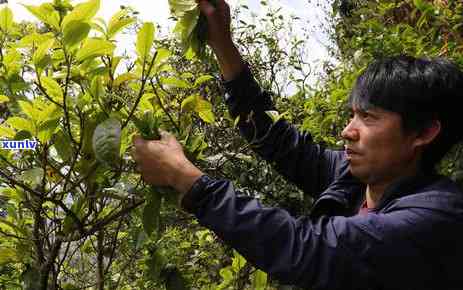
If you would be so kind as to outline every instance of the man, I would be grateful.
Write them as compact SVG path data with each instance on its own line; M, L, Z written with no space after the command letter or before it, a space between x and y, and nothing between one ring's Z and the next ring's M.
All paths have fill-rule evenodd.
M201 1L199 6L209 21L209 44L216 55L223 75L227 103L233 116L241 115L240 131L248 140L257 133L260 142L255 152L275 163L280 173L316 198L309 217L292 218L284 209L263 207L257 200L238 194L231 182L208 177L186 159L179 144L172 135L163 132L161 141L145 141L138 137L134 139L135 149L134 154L145 180L156 185L172 186L181 192L181 206L196 216L201 224L209 228L257 267L267 272L283 282L311 288L331 290L340 289L461 289L463 285L460 262L463 258L463 235L459 234L463 226L463 194L452 181L435 173L434 166L452 146L461 140L462 134L458 127L458 112L461 108L463 85L463 75L455 65L443 59L417 59L406 56L387 58L373 62L358 79L349 100L353 116L341 134L346 144L344 151L331 151L313 143L310 135L299 133L283 119L273 124L264 111L274 109L267 92L262 92L231 40L229 8L223 0L219 0L216 9L206 1ZM244 121L251 111L256 127Z

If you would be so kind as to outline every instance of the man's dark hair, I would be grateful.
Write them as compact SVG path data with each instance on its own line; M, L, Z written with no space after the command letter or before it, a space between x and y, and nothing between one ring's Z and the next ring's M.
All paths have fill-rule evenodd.
M444 58L417 58L401 55L403 56L388 57L372 62L358 78L349 98L348 105L364 110L375 107L398 113L402 119L402 127L406 133L416 132L420 133L430 125L433 120L439 120L441 124L441 131L434 141L425 148L422 158L421 168L427 172L433 172L437 164L451 147L462 139L462 129L459 125L463 118L462 106L463 100L463 74L456 64Z

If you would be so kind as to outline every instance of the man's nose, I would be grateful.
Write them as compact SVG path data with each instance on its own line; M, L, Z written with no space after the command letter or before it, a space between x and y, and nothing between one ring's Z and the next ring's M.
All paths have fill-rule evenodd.
M351 120L346 126L341 133L341 137L346 140L355 141L357 141L359 138L359 134L358 130L355 126L354 120Z

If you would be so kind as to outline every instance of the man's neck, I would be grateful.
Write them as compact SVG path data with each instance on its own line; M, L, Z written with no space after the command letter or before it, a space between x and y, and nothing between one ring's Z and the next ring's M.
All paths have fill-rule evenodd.
M370 208L375 208L378 204L380 200L383 195L384 191L387 186L387 185L380 186L376 185L367 185L366 192L366 197L367 207Z
M387 182L368 184L366 190L366 197L367 207L370 208L375 208L379 203L387 187L396 181L402 178L414 176L418 174L418 170L410 170L409 172Z

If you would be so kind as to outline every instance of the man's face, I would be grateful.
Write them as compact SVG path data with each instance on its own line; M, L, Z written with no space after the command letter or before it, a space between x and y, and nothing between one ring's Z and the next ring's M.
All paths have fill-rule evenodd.
M375 108L364 111L353 107L352 112L352 116L348 124L342 132L342 136L345 140L346 157L350 164L350 169L353 175L369 185L385 185L390 183L396 178L410 174L415 170L418 156L415 144L416 134L406 134L402 128L401 117L399 114L378 108Z

